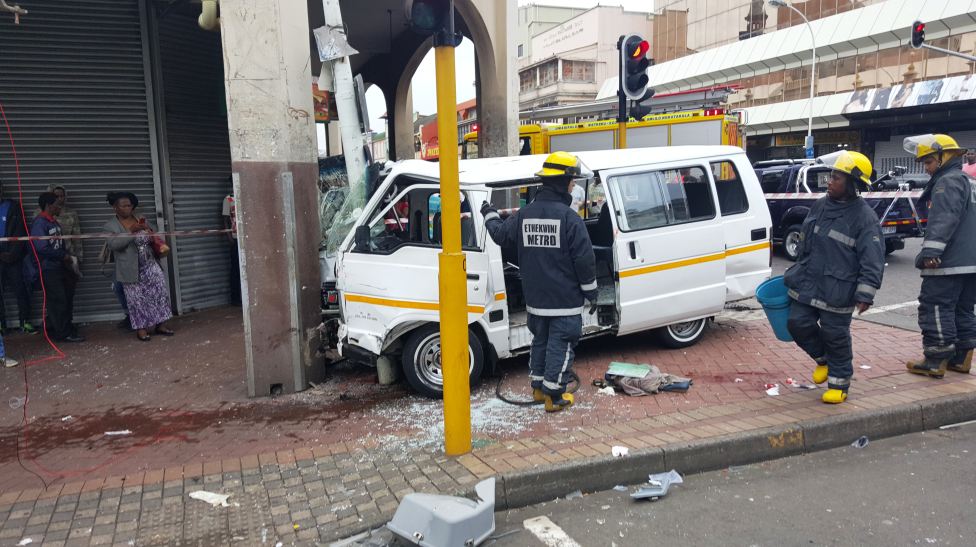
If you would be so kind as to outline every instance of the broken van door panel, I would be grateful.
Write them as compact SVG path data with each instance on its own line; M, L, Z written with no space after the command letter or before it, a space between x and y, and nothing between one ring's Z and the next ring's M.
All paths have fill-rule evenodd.
M614 212L612 219L617 232L614 251L619 280L620 334L634 332L715 314L722 309L725 301L725 240L721 223L716 222L716 199L704 165L688 164L652 170L643 167L609 170L600 174L608 181L610 206Z
M339 275L344 289L344 317L350 341L378 355L392 339L384 335L408 323L437 321L439 309L438 256L441 251L441 213L439 205L439 186L430 183L411 184L390 198L380 201L373 211L362 216L366 221L358 226L355 245L344 257ZM467 256L469 313L480 316L488 302L488 264L481 247L474 218L469 209L461 217L462 246ZM470 195L461 204L470 203Z

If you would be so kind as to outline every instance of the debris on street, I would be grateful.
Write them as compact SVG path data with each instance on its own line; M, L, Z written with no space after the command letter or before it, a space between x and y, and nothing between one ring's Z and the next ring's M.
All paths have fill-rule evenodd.
M855 441L850 445L855 448L862 448L866 447L869 443L869 438L866 436L862 436Z
M623 457L629 455L629 448L622 446L612 446L611 451L613 457Z
M230 507L227 502L229 495L218 494L206 491L195 491L188 494L190 498L202 501L209 504L213 507Z

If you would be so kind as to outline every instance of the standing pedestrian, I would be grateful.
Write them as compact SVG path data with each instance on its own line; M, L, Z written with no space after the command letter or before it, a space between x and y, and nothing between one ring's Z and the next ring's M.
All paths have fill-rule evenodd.
M70 303L73 298L73 286L66 282L66 270L71 261L66 249L61 227L57 220L60 210L57 195L46 191L39 196L38 203L41 212L33 221L30 233L32 237L53 237L53 239L41 239L33 241L34 249L40 261L40 269L42 288L46 296L48 316L47 320L48 332L56 341L83 342L84 338L79 335L70 319ZM27 260L35 260L32 256Z
M852 315L855 310L860 314L869 309L882 282L884 267L884 250L878 217L872 208L859 196L858 185L870 186L871 162L858 152L844 150L818 158L817 163L832 167L826 195L815 203L803 223L797 262L783 275L791 300L788 328L795 341L816 363L812 378L817 385L827 382L828 388L822 397L824 403L837 404L846 401L853 373L851 327Z
M68 303L68 319L74 325L73 306L73 298L78 284L82 278L81 267L83 260L83 247L81 239L64 239L68 259L65 270L65 281L70 297ZM72 208L66 206L66 191L64 187L59 185L51 185L48 190L58 198L57 202L60 208L60 212L57 218L64 236L77 236L81 234L79 214ZM73 326L72 330L78 330Z
M15 294L17 301L19 321L22 332L29 334L37 333L35 327L30 323L31 305L30 294L23 278L23 260L28 247L26 243L21 241L14 242L0 242L0 334L7 333L6 316L6 308L4 303L3 294L8 289ZM0 235L7 237L23 237L27 235L27 230L24 223L22 207L19 201L5 198L2 183L0 181Z
M173 316L165 278L154 251L152 231L145 218L134 214L139 200L132 192L115 192L106 196L116 215L103 226L103 231L120 235L108 239L106 243L114 258L114 280L122 285L132 328L136 331L138 340L149 342L151 338L150 331L163 336L174 336L174 332L164 324Z
M502 248L517 248L528 317L528 327L533 336L530 355L530 377L534 401L545 403L546 412L556 412L573 405L574 397L565 390L572 374L574 349L582 334L582 314L585 302L595 303L597 295L594 252L583 221L577 212L570 209L572 187L583 172L578 157L565 152L555 152L546 158L542 170L537 173L543 184L532 203L502 221L497 211L487 202L481 208L490 237Z
M234 305L241 305L241 288L239 255L236 212L236 203L233 195L227 195L223 201L222 208L223 228L231 230L227 235L228 247L230 259L228 264L229 268L229 286L231 294L231 303Z
M16 367L20 363L12 358L6 356L4 342L2 333L0 336L0 366L8 368Z
M963 172L972 178L976 179L976 150L970 149L965 155L965 163L962 167Z
M962 172L962 150L953 138L943 134L927 134L904 139L904 148L923 164L925 170L931 177L920 199L928 202L928 221L921 250L915 260L915 266L921 270L922 282L919 298L918 322L923 334L923 359L907 363L909 372L941 379L947 370L969 374L976 340L976 239L976 182Z

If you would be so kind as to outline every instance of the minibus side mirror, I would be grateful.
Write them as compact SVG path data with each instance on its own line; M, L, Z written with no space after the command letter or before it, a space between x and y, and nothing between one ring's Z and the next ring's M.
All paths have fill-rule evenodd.
M370 229L368 225L358 225L355 231L355 249L358 251L369 251L370 233Z

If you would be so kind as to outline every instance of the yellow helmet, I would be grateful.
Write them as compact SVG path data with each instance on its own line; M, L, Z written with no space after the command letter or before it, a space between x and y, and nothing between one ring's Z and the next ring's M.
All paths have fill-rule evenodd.
M817 158L817 163L825 165L834 170L848 174L867 185L871 184L870 176L873 171L872 165L869 159L861 153L847 150L843 150L829 154Z
M926 134L905 138L903 144L904 149L909 153L915 156L916 162L922 161L926 156L937 153L952 151L958 151L955 153L960 153L964 152L953 138L947 135L941 134Z
M541 170L535 175L542 178L557 177L581 177L582 171L579 160L576 156L566 152L559 151L550 154L546 159Z

